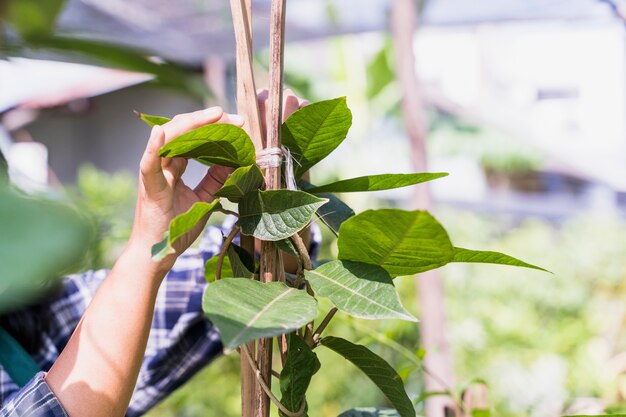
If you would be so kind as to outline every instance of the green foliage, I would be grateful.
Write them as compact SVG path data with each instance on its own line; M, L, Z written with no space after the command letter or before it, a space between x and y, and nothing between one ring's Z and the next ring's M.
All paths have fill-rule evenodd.
M384 45L368 64L367 67L367 98L372 99L379 95L387 86L394 83L396 79L396 75L394 70L390 64L391 46L391 42L387 41Z
M65 4L65 0L15 0L7 2L6 17L7 22L12 25L21 36L25 38L52 34L56 24L56 20L60 12Z
M7 183L9 178L8 171L8 164L2 152L0 150L0 187L5 186L6 186Z
M290 411L295 412L300 409L313 375L318 372L321 366L317 356L305 342L302 338L291 332L287 337L287 342L288 352L283 369L280 374L281 403ZM281 416L285 416L281 411Z
M241 229L243 234L252 235L260 239L268 241L275 241L285 239L304 228L311 220L317 209L328 201L301 191L281 190L254 191L245 195L239 204L239 212Z
M358 215L332 193L386 190L420 183L443 177L444 173L386 174L353 178L317 187L299 179L302 174L331 153L345 138L352 122L351 114L344 97L309 105L296 112L283 123L283 139L295 160L295 175L302 190L262 190L264 183L261 171L255 164L255 152L251 140L243 130L230 125L208 125L178 137L161 149L161 156L194 158L207 164L216 163L237 168L217 195L238 204L238 224L242 234L277 243L280 249L300 260L297 274L285 283L278 282L262 283L255 280L256 265L252 256L231 242L225 249L228 261L221 263L226 279L210 283L204 295L203 309L220 331L227 352L248 341L292 333L317 317L317 302L313 295L330 300L338 309L355 317L371 319L393 318L411 322L417 321L403 306L392 278L426 271L453 262L487 262L541 269L511 257L495 252L455 248L442 225L427 212L392 209L368 210ZM320 367L314 350L320 343L353 363L372 380L403 417L417 416L414 407L405 390L402 378L387 362L364 346L336 337L320 337L321 329L313 336L309 331L288 336L287 360L281 374L282 404L294 412L301 407L312 378ZM315 213L338 237L339 260L330 261L314 270L307 270L308 264L289 239L309 224ZM162 243L161 254L171 247L172 240L196 225L204 216L203 210L172 222L169 234ZM406 351L396 342L383 338L385 342L411 360L400 372L406 377L421 366L421 356ZM205 278L213 281L220 259L213 258L206 263ZM153 116L142 116L149 125L167 120ZM387 413L381 409L374 409L375 413Z
M347 220L355 214L352 208L351 208L340 199L333 194L320 194L319 197L328 199L328 202L319 208L316 213L317 216L337 237L338 235L341 224ZM307 191L315 186L305 181L299 181L298 184L302 189Z
M322 345L334 351L355 365L372 380L383 393L396 409L401 417L415 417L416 413L412 403L406 394L402 380L398 374L386 361L363 346L352 343L344 339L336 337L326 337L320 340Z
M164 233L164 239L160 242L154 245L152 249L152 258L155 260L160 260L170 254L175 252L173 245L179 239L194 228L200 222L204 220L214 212L221 208L220 200L216 200L211 203L199 202L194 203L188 211L174 218L170 223L169 230Z
M79 37L67 33L62 35L55 33L56 21L66 3L64 0L6 0L0 7L0 19L16 32L20 36L5 36L0 32L0 37L3 41L0 45L0 52L8 51L12 56L29 55L35 50L51 51L63 55L65 59L82 62L86 59L94 64L152 74L155 76L155 81L161 85L178 89L198 99L206 98L210 93L201 77L173 63L155 63L150 58L154 53L122 45ZM0 25L0 31L5 29Z
M157 125L162 125L172 120L166 117L151 115L146 114L135 111L135 114L142 120L151 127L153 127Z
M218 262L219 255L216 255L206 261L204 271L204 276L207 282L213 282L215 281ZM224 277L233 277L235 276L231 265L229 257L224 257L222 264L221 275Z
M246 167L240 167L233 172L225 182L222 188L215 193L215 197L223 197L234 203L239 203L245 194L249 192L255 191L263 187L264 183L263 174L257 165L251 165Z
M252 165L257 161L253 143L245 131L239 127L228 124L210 124L190 131L174 139L161 148L160 157L183 157L196 159L206 164L218 164L235 168Z
M79 168L76 186L68 188L68 197L91 223L95 235L89 246L85 248L85 259L81 269L94 269L111 268L127 244L131 232L136 202L137 183L135 174L124 172L110 174L97 170L93 165L84 165Z
M367 191L377 191L398 188L421 183L444 177L448 175L447 173L419 173L417 174L386 174L366 176L344 180L333 183L307 189L307 192L314 194L327 193L362 192Z
M549 272L546 269L533 265L527 263L512 257L498 252L486 251L478 251L455 247L452 262L479 263L501 264L502 265L515 266L529 268Z
M449 156L460 155L477 159L484 168L490 171L512 174L526 172L538 169L542 164L544 158L541 152L530 145L525 141L516 140L501 132L492 129L463 124L459 120L441 119L433 122L433 130L430 134L428 140L429 154L437 156Z
M369 319L395 318L412 321L417 320L409 314L402 305L391 277L382 267L358 262L336 260L325 264L312 271L305 271L305 276L317 295L329 298L338 309L354 316Z
M239 246L235 244L231 244L227 250L227 257L231 266L232 275L228 275L222 274L223 277L233 277L254 278L255 262L252 256L249 254Z
M339 259L368 263L382 266L393 277L413 274L433 269L446 264L453 258L453 246L444 228L426 211L406 211L395 209L382 209L365 211L343 223L340 229L338 242L339 252Z
M256 339L275 336L293 331L315 318L316 314L316 301L305 292L289 287L281 282L263 283L251 279L236 278L217 281L208 286L203 299L203 308L206 314L220 330L224 346L227 351L232 350L244 343Z
M3 237L0 241L0 275L2 279L2 285L0 289L0 314L31 300L40 291L45 292L55 279L78 265L84 255L84 250L88 245L92 234L85 219L76 211L68 206L51 201L23 196L5 186L0 186L0 229Z
M337 197L332 194L321 194L320 197L328 199L328 203L318 208L316 213L318 218L337 236L339 235L339 229L343 223L355 215L354 210Z
M299 256L299 254L290 239L282 239L284 240L279 240L275 242L276 246L282 251L290 255L295 256Z
M345 96L337 99L322 101L308 105L295 112L282 124L282 143L289 148L295 160L295 174L297 178L327 156L338 146L343 142L352 123L352 115L347 106Z

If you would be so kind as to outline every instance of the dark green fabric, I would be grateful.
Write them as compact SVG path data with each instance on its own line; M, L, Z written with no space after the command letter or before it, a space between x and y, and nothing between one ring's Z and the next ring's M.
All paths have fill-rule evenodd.
M0 326L0 364L13 380L20 388L26 385L26 384L40 369L32 358L12 336Z

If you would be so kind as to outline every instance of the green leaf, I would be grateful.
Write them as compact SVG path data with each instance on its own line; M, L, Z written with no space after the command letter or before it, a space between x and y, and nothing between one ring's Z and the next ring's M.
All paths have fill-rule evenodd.
M210 124L190 131L176 138L160 149L160 157L184 157L196 159L206 164L218 164L235 168L255 164L256 160L254 145L245 131L239 127L228 124Z
M235 277L240 278L254 278L255 263L253 258L241 247L233 243L232 242L227 250L227 256L224 257L222 265L221 278ZM216 255L209 259L205 265L205 279L209 282L214 282L216 277L217 266L219 255Z
M216 277L217 263L219 256L220 255L216 255L206 261L204 275L207 282L214 282ZM232 270L229 258L225 257L222 264L222 268L221 277L233 277L235 276Z
M310 104L293 113L282 125L282 143L289 148L296 162L294 166L296 179L301 177L303 173L322 160L341 144L347 135L352 122L352 115L347 106L345 97L333 99Z
M245 194L252 191L260 189L264 185L264 180L262 172L256 164L236 169L229 177L224 184L222 188L215 193L215 196L227 198L229 200L234 203L239 203Z
M447 173L416 173L414 174L386 174L366 176L344 180L321 186L311 188L306 191L312 194L356 192L377 191L398 188L412 185L436 179L447 176Z
M345 411L337 417L401 417L395 409L387 408L382 408L366 407L364 408L355 408Z
M152 52L112 43L70 36L35 34L28 36L28 47L34 49L42 49L48 52L53 51L63 54L64 61L85 63L86 59L90 63L133 71L152 74L156 77L155 83L180 90L195 98L202 99L207 97L210 93L202 77L197 75L181 66L170 62L155 63L148 57L156 55ZM17 44L18 50L23 49L24 45ZM17 3L23 0L13 0Z
M57 17L65 5L65 0L7 0L6 19L16 30L22 37L27 38L32 36L49 35L54 31Z
M203 310L220 331L225 349L231 351L242 344L252 340L289 333L303 326L315 318L317 304L314 298L308 295L305 291L292 288L280 282L262 283L255 280L243 279L227 279L214 282L208 286L203 299Z
M404 388L403 382L397 372L383 359L365 347L361 345L354 344L344 339L336 337L326 337L321 339L321 344L337 353L355 365L371 379L383 393L399 413L400 417L415 417L416 413L412 403L407 394Z
M487 409L475 409L471 410L471 417L491 417L491 410Z
M414 402L415 405L419 404L423 402L427 399L436 396L440 396L453 397L452 393L449 391L430 391L426 392L423 392Z
M70 207L51 201L22 196L4 186L0 185L0 264L0 314L27 303L40 293L45 293L53 282L79 264L85 253L85 248L89 246L93 231L79 213Z
M287 238L305 227L310 221L316 210L328 201L327 199L319 198L302 191L282 190L270 190L268 191L257 191L246 194L239 203L239 221L243 235L252 235L260 239L268 241L275 241Z
M490 251L478 251L455 247L454 250L454 256L451 262L478 263L484 263L497 264L529 268L549 272L548 270L522 261L502 253Z
M199 202L194 203L188 211L176 217L170 222L169 229L164 234L164 239L152 247L152 256L153 260L160 260L170 254L175 252L173 246L176 241L188 232L192 230L199 222L203 220L211 214L221 208L220 200L216 200L211 203Z
M287 335L288 350L284 366L280 374L281 403L290 411L295 412L299 410L301 406L313 375L319 371L321 365L316 355L300 337L293 333ZM281 411L280 416L285 416ZM305 412L304 416L308 415Z
M3 154L0 149L0 187L5 187L7 184L9 179L8 168L8 164Z
M241 247L233 243L231 243L227 251L227 257L231 266L232 271L232 275L228 275L222 274L222 277L237 277L252 278L254 277L255 263L254 259Z
M275 242L276 246L281 250L286 253L293 256L298 257L299 255L298 251L297 250L293 244L290 239L283 239Z
M406 211L395 209L382 209L380 210L368 210L344 222L340 228L338 241L339 259L368 263L382 266L393 277L413 274L433 269L446 264L453 260L453 246L444 228L427 211Z
M337 236L341 224L356 214L351 208L336 196L333 194L322 194L318 196L322 198L326 198L330 201L319 208L316 213L316 214L321 221ZM301 180L298 182L298 186L303 190L307 191L315 186L305 181Z
M135 111L135 114L142 120L151 127L153 127L156 125L162 125L172 120L166 117L165 117L153 115L150 115Z
M332 194L322 194L318 197L326 198L330 201L318 209L316 214L321 221L338 237L340 226L346 221L355 215L354 210L337 197Z
M336 260L325 264L312 271L305 271L305 276L317 295L329 298L337 308L353 316L368 319L376 319L393 318L414 321L418 321L407 312L401 303L396 289L390 276L383 267L357 262Z
M390 55L391 47L390 42L386 42L381 49L367 65L366 73L367 75L367 88L366 92L367 98L371 100L384 90L389 85L396 80L396 74L390 65L388 55Z

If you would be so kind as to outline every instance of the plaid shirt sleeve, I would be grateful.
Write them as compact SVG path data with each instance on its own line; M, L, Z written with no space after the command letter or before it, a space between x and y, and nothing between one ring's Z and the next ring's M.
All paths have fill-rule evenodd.
M10 397L0 410L0 417L68 417L65 411L56 397L52 392L44 379L45 373L40 371L23 388Z

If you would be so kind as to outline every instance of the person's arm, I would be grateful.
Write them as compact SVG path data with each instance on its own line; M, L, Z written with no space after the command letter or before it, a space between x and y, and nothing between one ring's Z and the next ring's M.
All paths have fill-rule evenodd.
M242 121L239 117L224 115L219 107L178 116L166 125L154 127L141 163L137 208L130 242L97 292L67 345L44 379L70 417L108 417L123 416L128 406L142 361L150 328L157 291L167 271L172 267L177 254L181 253L196 239L204 224L200 225L176 243L176 253L159 262L151 260L151 246L161 240L171 219L187 210L197 201L209 201L229 172L222 167L216 167L193 191L180 180L188 162L184 158L162 159L158 156L158 149L168 141L191 129L213 122L229 122L241 125Z

